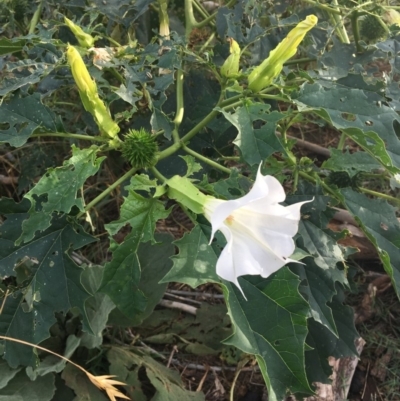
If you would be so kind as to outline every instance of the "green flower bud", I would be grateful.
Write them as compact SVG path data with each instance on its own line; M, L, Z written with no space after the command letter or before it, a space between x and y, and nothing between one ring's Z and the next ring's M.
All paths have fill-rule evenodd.
M281 41L275 49L271 51L268 58L259 66L254 69L249 75L248 80L249 87L253 92L257 92L269 86L280 73L284 63L296 54L299 45L308 31L312 29L318 22L318 18L314 15L309 15L305 20L300 22L297 26L290 31L286 38Z
M90 75L78 50L70 44L67 49L67 58L70 65L73 77L78 87L79 94L85 109L87 111L91 113L102 134L111 138L116 138L120 128L113 120L109 111L102 100L99 97L96 84Z
M77 25L72 21L66 17L64 15L64 20L65 24L69 27L75 36L78 41L80 46L83 47L88 48L93 47L95 39L90 35L86 33Z
M142 128L139 130L130 130L128 134L125 137L121 148L123 157L130 162L133 167L140 168L145 168L152 167L156 163L157 159L158 146L157 145L156 138L146 131L146 130Z
M229 38L230 44L230 55L225 61L220 70L221 76L227 78L236 78L239 74L240 49L238 44L233 38Z

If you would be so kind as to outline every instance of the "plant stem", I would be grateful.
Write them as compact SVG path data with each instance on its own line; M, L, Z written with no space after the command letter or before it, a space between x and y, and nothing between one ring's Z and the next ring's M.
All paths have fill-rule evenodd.
M364 51L363 50L359 42L360 40L359 28L359 24L358 19L359 15L358 11L354 11L351 15L350 20L351 18L351 25L355 43L356 47L357 53L361 53Z
M310 4L327 12L332 14L336 14L340 15L341 14L340 10L338 10L327 5L322 4L317 1L313 0L302 0L306 3Z
M29 28L28 34L33 34L36 27L39 21L43 6L43 0L40 0L39 4L32 18Z
M56 132L52 133L36 133L30 136L33 137L61 137L80 140L84 140L96 142L108 142L110 138L107 138L99 136L91 136L78 134L66 133L60 133Z
M177 70L176 85L176 102L177 100L176 112L174 120L174 128L172 132L172 136L175 143L179 142L180 139L178 131L184 115L184 107L183 88L183 84L184 74L183 70Z
M132 176L137 170L136 168L132 168L126 173L95 198L85 206L84 212L80 212L76 217L79 218L93 207L103 199L116 188L126 180Z
M157 168L153 166L153 167L150 168L150 170L154 175L160 182L164 183L169 180L163 175L162 174Z
M197 23L197 22L194 15L193 8L192 0L186 0L184 1L185 9L185 26L186 24L185 35L187 42L194 27L196 27Z
M230 169L217 163L189 148L186 145L182 144L182 149L188 153L189 154L209 165L226 173L228 174L232 173Z
M302 63L313 62L311 61L315 61L318 59L311 57L307 57L303 58L300 58L286 61L283 65L285 66L298 64Z
M347 135L343 132L342 131L337 148L339 150L343 150L344 148L345 141L347 137Z
M190 141L190 140L219 114L219 111L214 109L201 121L194 127L184 136L180 140L180 142L177 142L160 152L158 156L158 160L161 160L171 155L181 148L183 144L185 144ZM240 94L221 102L222 94L215 108L222 107L231 107L237 104L237 100L242 98L244 94Z
M359 187L361 188L358 188L359 191L364 193L370 195L387 200L388 201L395 203L398 205L400 205L400 199L386 194L375 191L365 188Z
M339 10L339 14L330 13L332 17L335 22L335 29L342 42L343 43L350 44L350 41L346 30L343 24L341 13L339 9L339 5L337 0L332 0L332 5L334 5L335 9Z

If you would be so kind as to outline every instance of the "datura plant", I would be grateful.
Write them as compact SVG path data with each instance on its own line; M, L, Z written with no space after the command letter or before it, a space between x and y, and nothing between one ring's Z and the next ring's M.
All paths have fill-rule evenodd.
M264 1L204 2L185 0L183 13L173 1L139 2L64 2L23 2L25 12L1 12L0 163L0 397L18 393L21 400L27 398L26 388L42 401L87 397L89 391L93 399L205 400L204 393L188 391L181 379L146 352L146 342L171 340L180 352L174 358L193 352L220 355L226 365L257 361L271 401L281 401L289 394L305 398L331 382L331 358L358 357L353 311L345 297L361 282L367 281L356 262L369 242L369 256L381 261L380 274L387 274L395 294L400 295L400 225L398 221L400 169L398 55L393 49L400 49L400 28L396 8L383 1L294 2L286 9L283 2ZM224 296L224 302L185 306L180 298L180 311L164 309L172 303L161 301L169 284L187 294L192 288ZM52 361L40 352L47 348L76 362L104 383L94 386L72 366ZM112 383L128 384L117 390ZM234 384L229 398L236 398Z

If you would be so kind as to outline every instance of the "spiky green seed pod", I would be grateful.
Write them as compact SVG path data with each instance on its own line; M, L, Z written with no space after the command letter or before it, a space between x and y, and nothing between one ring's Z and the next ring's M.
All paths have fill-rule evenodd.
M385 36L387 32L382 24L378 18L379 17L369 14L359 19L361 20L359 22L360 30L360 34L362 38L367 40L371 42L374 42L381 38Z
M338 187L339 188L351 187L352 185L352 180L348 173L344 171L340 171L336 172L331 172L329 176L327 177L326 182L330 185L334 185Z
M141 128L140 130L131 130L126 134L121 147L123 157L130 162L133 167L140 168L146 168L154 166L157 160L158 146L155 137L148 133L145 129Z

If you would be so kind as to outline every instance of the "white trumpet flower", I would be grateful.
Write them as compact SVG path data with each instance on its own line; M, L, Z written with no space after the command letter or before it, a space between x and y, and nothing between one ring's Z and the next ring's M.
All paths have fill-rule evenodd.
M178 201L196 213L203 213L212 225L212 232L210 244L217 230L222 232L226 239L227 243L217 261L216 272L222 279L232 282L243 292L237 278L244 275L259 275L266 278L289 262L298 262L289 258L295 250L295 244L293 238L297 232L300 219L300 210L302 205L310 201L301 202L287 206L279 205L285 200L286 196L282 186L277 179L272 176L263 176L259 168L255 182L249 193L239 199L226 201L202 194L187 178L176 176L168 181L169 190L168 191L169 197Z

